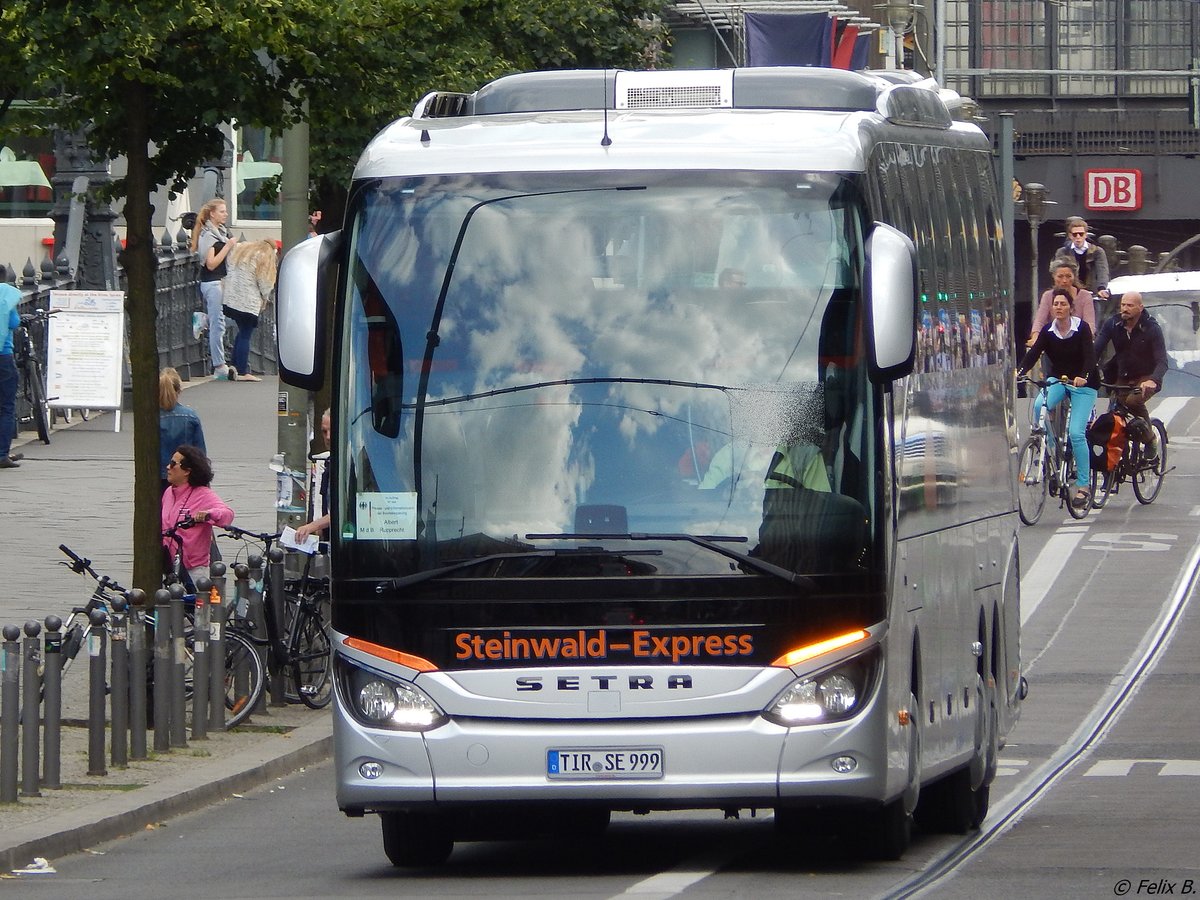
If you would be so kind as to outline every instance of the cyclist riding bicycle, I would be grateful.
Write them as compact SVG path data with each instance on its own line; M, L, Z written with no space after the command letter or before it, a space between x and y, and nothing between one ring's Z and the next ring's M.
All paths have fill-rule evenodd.
M1102 366L1106 382L1141 389L1140 395L1135 391L1129 391L1123 402L1139 417L1139 421L1128 423L1135 437L1145 443L1147 460L1153 460L1158 454L1157 442L1149 423L1146 401L1161 389L1168 366L1163 333L1155 319L1143 309L1142 295L1134 290L1121 295L1119 312L1102 323L1095 341L1095 356L1099 360L1110 341L1114 355Z
M1083 509L1090 501L1090 457L1086 436L1086 427L1097 396L1100 383L1092 334L1088 324L1073 314L1074 300L1069 291L1059 288L1054 291L1051 306L1051 320L1040 332L1018 367L1018 376L1024 376L1044 353L1047 359L1047 373L1060 379L1038 394L1034 409L1034 421L1040 416L1044 396L1048 409L1055 409L1069 394L1071 398L1068 434L1076 466L1076 490L1071 500L1073 506Z

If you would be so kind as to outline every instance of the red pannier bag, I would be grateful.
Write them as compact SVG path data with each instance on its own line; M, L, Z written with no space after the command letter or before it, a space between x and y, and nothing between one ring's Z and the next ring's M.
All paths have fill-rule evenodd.
M1124 418L1114 413L1107 412L1098 416L1088 428L1087 437L1092 468L1110 473L1117 467L1124 452L1126 441L1126 423Z

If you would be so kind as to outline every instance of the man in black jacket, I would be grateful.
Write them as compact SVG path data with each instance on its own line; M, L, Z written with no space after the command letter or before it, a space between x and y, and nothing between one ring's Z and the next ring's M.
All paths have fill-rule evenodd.
M1104 321L1099 330L1095 345L1097 359L1101 358L1106 346L1111 342L1114 355L1102 366L1105 382L1139 387L1143 390L1140 395L1131 392L1125 400L1126 405L1137 415L1148 420L1149 415L1144 403L1160 389L1168 367L1163 332L1152 316L1144 311L1141 294L1137 292L1127 292L1121 296L1119 312ZM1146 428L1149 435L1147 449L1151 457L1157 455L1157 447L1153 432Z

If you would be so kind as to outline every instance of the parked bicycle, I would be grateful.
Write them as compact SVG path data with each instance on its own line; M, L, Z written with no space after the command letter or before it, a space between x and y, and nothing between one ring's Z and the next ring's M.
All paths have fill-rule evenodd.
M62 670L64 675L78 654L90 630L90 613L98 608L109 614L109 623L113 612L112 603L117 596L126 594L126 590L119 583L105 575L99 573L92 567L90 559L81 557L64 544L60 544L59 549L69 558L70 562L59 560L59 564L67 567L77 574L87 574L97 582L85 606L74 607L62 626L63 637L61 646Z
M332 698L331 650L326 629L326 618L329 600L328 580L311 574L314 555L307 555L301 578L285 581L283 621L279 622L271 603L265 603L264 627L260 630L257 624L245 618L231 620L231 626L257 646L268 648L278 671L289 677L295 696L308 707L318 709L325 707ZM270 550L279 540L280 533L257 533L231 525L223 527L226 533L236 539L258 545L265 561ZM271 566L265 568L262 592L267 599L271 596ZM230 605L240 609L241 603Z
M266 676L262 662L251 642L241 635L225 627L228 613L223 612L217 626L223 629L225 670L224 685L226 717L225 728L232 728L244 721L252 712L265 690ZM185 668L185 696L191 698L191 657L193 652L194 632L195 589L182 563L182 531L195 523L188 517L163 532L163 537L175 543L175 551L171 555L171 565L165 568L163 583L166 589L177 583L184 588L185 616L185 648L189 658ZM227 606L223 604L219 607L210 607L210 616L214 609L226 610Z
M1092 501L1095 508L1102 509L1125 481L1131 482L1135 498L1142 504L1151 504L1160 493L1165 474L1169 471L1167 465L1168 435L1164 423L1157 418L1145 419L1133 412L1126 404L1128 396L1141 393L1141 387L1101 383L1111 394L1109 410L1124 422L1124 446L1119 458L1111 470L1102 472L1094 467L1092 475ZM1157 445L1157 455L1150 458L1144 439L1147 428L1154 432Z
M1018 502L1021 521L1027 525L1034 525L1040 520L1048 496L1059 497L1059 508L1065 507L1073 518L1082 519L1088 514L1091 504L1072 504L1072 494L1076 489L1077 468L1068 433L1070 395L1054 409L1050 410L1046 402L1047 387L1059 380L1054 378L1039 380L1026 377L1021 380L1038 386L1041 398L1040 411L1029 438L1022 445L1018 459Z
M21 314L19 327L13 332L13 343L14 361L20 377L20 393L25 411L20 420L22 424L28 424L32 420L39 438L45 444L50 444L50 413L47 401L45 375L37 351L34 337L35 331L43 327L53 313L39 309L33 313Z

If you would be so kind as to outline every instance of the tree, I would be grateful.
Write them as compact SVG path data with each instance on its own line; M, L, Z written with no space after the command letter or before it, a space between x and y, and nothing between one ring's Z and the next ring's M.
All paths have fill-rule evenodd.
M231 118L281 128L295 118L294 91L304 84L318 85L323 75L319 57L310 51L336 12L318 0L257 0L253 4L217 6L178 0L20 0L5 7L5 21L16 24L12 39L27 51L35 89L45 90L52 123L63 129L86 127L95 154L128 159L127 175L113 186L113 194L125 197L126 245L120 257L128 278L126 309L130 324L130 355L133 389L134 461L133 584L152 592L161 578L155 267L150 198L157 185L183 183L205 160L221 156L225 146L219 126Z
M315 203L324 213L323 226L339 227L352 166L368 142L388 123L410 112L420 97L432 90L471 92L496 77L523 71L564 68L648 68L660 62L653 49L665 42L666 30L658 16L667 0L450 0L432 5L420 0L383 0L354 24L342 23L323 47L323 63L338 76L313 86L308 95L312 141L311 156Z
M182 185L204 161L223 155L222 123L233 120L280 130L296 120L303 100L309 103L313 132L324 139L315 157L318 182L336 203L348 180L350 165L380 126L403 113L428 87L471 89L500 74L534 68L636 65L647 44L662 35L634 21L645 7L659 8L664 0L458 0L434 4L419 0L262 0L246 4L211 5L184 0L4 0L0 49L12 51L13 69L0 74L0 118L7 98L23 91L43 96L53 126L72 130L86 126L94 154L127 159L127 175L113 184L112 195L125 197L126 245L120 257L126 272L133 396L135 493L133 584L149 591L159 584L160 563L155 266L150 197L159 184Z

